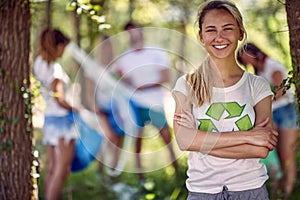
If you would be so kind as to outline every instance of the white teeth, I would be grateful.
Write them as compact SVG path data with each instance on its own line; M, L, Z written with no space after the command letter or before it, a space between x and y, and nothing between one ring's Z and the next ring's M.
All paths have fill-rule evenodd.
M214 47L218 49L222 49L228 46L226 45L215 45Z

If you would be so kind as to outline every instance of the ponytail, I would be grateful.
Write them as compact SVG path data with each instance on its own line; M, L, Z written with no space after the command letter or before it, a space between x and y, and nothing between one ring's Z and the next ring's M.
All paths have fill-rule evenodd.
M209 57L204 60L204 61L201 65L201 66L196 69L193 73L189 74L186 75L186 79L190 88L188 88L189 93L188 95L188 99L192 102L196 103L199 106L203 105L204 101L205 102L211 103L212 93L212 85L210 69L210 61Z

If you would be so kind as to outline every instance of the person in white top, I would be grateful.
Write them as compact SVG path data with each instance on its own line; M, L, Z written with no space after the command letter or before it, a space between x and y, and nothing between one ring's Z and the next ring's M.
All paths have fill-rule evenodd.
M69 43L69 39L58 30L54 29L46 29L41 33L40 40L40 45L39 54L34 62L33 69L34 74L37 80L41 82L41 93L46 105L46 110L44 111L45 119L43 129L43 141L47 148L47 156L48 162L46 175L44 185L45 195L47 200L54 200L59 199L64 180L67 178L70 170L75 150L74 145L74 141L78 136L73 120L71 119L70 112L76 110L66 99L66 92L64 87L69 83L69 79L60 64L55 61L63 55L65 47Z
M272 103L273 115L274 123L279 133L277 148L283 174L279 188L282 183L286 198L292 193L295 184L297 171L296 166L296 157L297 141L299 130L297 123L297 113L295 103L294 93L291 88L283 94L284 88L280 86L284 79L286 79L288 75L287 69L282 64L270 57L255 45L252 43L248 43L240 48L238 55L238 59L241 64L246 65L250 64L254 67L256 74L267 79L270 84L274 87L277 87L276 96Z
M126 24L124 29L128 31L130 38L130 44L131 48L124 53L117 61L115 72L120 76L120 79L136 90L135 91L130 102L130 103L135 112L135 122L139 130L136 140L136 163L137 169L142 170L141 160L140 155L142 143L143 128L148 122L157 128L164 141L167 146L170 153L171 161L175 169L177 168L176 158L171 141L172 141L170 131L165 116L163 108L163 98L166 91L163 85L164 83L168 82L170 77L169 72L170 61L166 53L157 47L146 46L144 43L143 33L141 28L137 24L130 22ZM140 182L143 182L144 177L142 171L139 175Z
M267 156L269 151L273 149L277 143L277 133L272 126L272 115L271 111L272 91L267 81L261 77L246 72L239 66L236 60L236 51L238 42L243 40L246 33L244 27L241 14L236 6L231 1L206 1L201 7L198 13L199 31L199 38L209 56L200 66L191 73L184 75L178 79L172 93L176 103L174 118L174 130L179 149L189 151L188 160L188 165L186 185L189 192L187 200L212 199L249 199L264 200L269 199L265 183L268 178L266 167L258 160Z

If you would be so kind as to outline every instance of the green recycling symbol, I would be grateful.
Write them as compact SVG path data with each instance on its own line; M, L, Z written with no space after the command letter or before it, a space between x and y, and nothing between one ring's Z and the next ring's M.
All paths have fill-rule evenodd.
M229 114L228 115L225 119L235 118L241 116L246 105L241 106L236 102L228 102L224 103L218 102L220 103L215 103L211 104L206 113L206 115L217 121L219 121L225 111ZM219 132L217 128L211 119L197 119L200 123L198 127L199 130L217 132ZM245 114L247 115L243 116L236 121L235 122L235 123L239 130L249 130L252 128L252 124L250 118L248 114Z

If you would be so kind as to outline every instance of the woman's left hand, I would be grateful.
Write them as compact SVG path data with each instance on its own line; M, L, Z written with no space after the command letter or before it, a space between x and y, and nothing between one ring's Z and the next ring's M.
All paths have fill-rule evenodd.
M195 129L196 126L195 122L194 117L191 112L187 111L184 110L182 113L175 113L174 116L174 120L178 125L183 126L187 128Z

